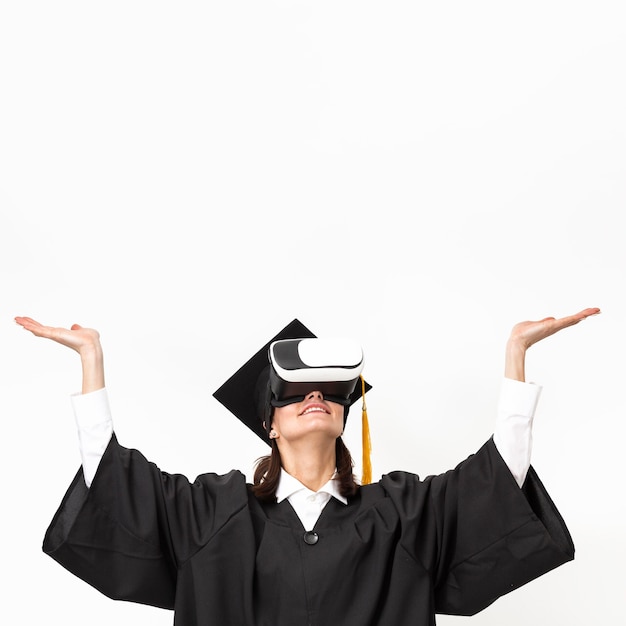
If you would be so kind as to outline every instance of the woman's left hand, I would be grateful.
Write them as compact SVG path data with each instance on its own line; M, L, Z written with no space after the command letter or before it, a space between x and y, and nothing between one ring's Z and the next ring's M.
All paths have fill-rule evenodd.
M600 314L600 309L595 307L585 309L575 314L560 318L549 317L536 321L526 321L516 324L513 328L506 346L505 377L524 382L525 378L525 354L528 348L539 341L563 329L576 324L590 316Z
M561 318L547 317L541 320L520 322L513 327L509 341L519 344L522 348L527 349L534 344L543 339L563 329L574 325L590 316L601 313L599 308L587 308L575 314Z

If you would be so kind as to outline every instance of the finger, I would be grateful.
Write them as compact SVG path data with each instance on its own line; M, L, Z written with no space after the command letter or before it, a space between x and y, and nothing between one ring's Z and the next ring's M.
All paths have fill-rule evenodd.
M601 309L597 307L593 307L582 310L579 314L583 316L583 318L590 317L588 316L596 315L601 313Z
M592 315L600 314L600 309L596 307L592 308L588 308L581 311L575 314L562 318L562 320L567 321L571 321L572 323L576 323L583 320Z
M53 339L58 341L64 330L61 328L55 328L48 326L46 326L30 318L19 317L21 318L16 318L16 322L22 326L26 330L38 337Z
M17 323L21 325L28 324L35 324L39 323L37 322L31 318L23 316L17 316L14 318L16 322Z
M581 311L575 314L561 318L558 320L556 320L556 325L558 329L560 329L575 325L576 324L590 316L600 313L600 308L589 308Z
M15 321L24 328L32 332L36 329L43 327L40 323L28 317L15 317Z

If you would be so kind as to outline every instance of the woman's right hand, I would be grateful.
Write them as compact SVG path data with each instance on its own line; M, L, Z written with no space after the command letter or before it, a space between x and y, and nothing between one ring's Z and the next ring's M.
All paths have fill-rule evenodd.
M83 378L82 393L88 393L104 387L104 376L103 355L98 331L90 328L84 328L76 323L69 328L45 326L30 317L15 316L15 322L36 336L46 338L73 349L80 355L83 372Z
M80 354L93 349L100 345L99 334L95 329L84 328L76 323L69 328L45 326L30 317L15 317L15 322L36 336L51 339L65 346L72 348Z

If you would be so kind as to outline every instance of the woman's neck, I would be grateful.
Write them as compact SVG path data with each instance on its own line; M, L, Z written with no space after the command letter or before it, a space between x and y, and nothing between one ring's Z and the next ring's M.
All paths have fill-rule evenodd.
M334 442L333 445L318 446L304 445L299 446L287 445L280 446L280 451L283 469L312 491L317 491L331 479L336 470L336 456Z

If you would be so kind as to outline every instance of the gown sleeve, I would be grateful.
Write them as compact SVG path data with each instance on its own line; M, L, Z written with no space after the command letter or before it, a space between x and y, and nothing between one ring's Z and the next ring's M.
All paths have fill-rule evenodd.
M205 545L236 511L245 506L245 479L237 471L225 475L205 474L191 484L183 475L167 474L145 459L138 451L121 447L113 435L101 461L91 487L87 488L79 469L45 535L43 550L68 570L113 599L127 600L163 608L174 608L178 567Z
M574 545L564 521L531 465L521 490L490 439L480 450L449 472L420 481L417 476L398 472L384 477L383 483L403 518L402 542L405 549L430 572L434 581L435 611L442 614L473 615L488 606L498 598L574 558Z

